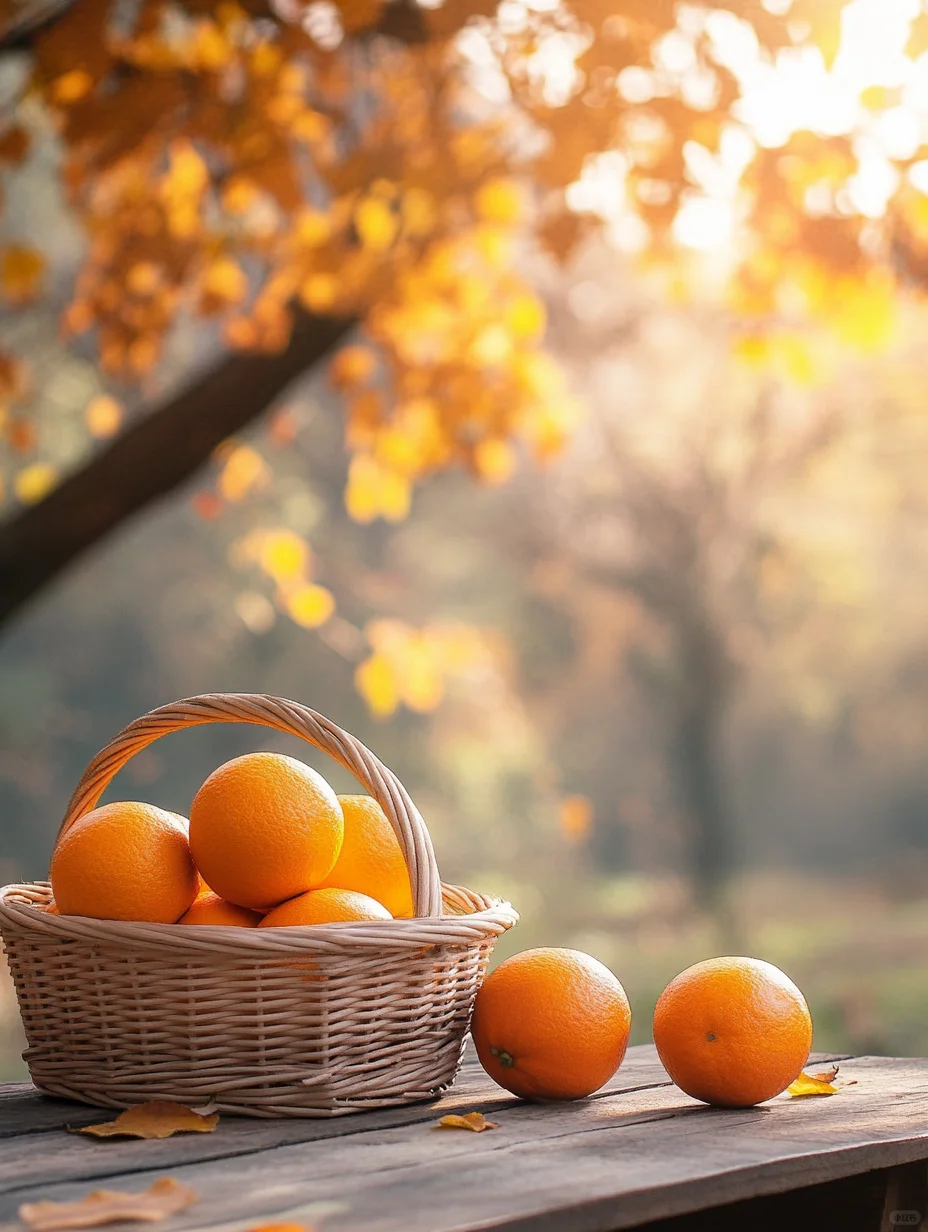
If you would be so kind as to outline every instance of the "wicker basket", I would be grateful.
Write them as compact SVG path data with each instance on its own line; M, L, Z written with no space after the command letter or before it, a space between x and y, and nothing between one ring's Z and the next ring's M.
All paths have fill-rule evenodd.
M70 801L61 832L94 807L115 774L137 753L162 735L191 726L217 722L251 723L302 737L351 771L386 810L408 862L417 918L261 930L118 922L48 914L40 909L50 898L48 883L8 886L0 892L0 925L28 1042L25 1058L36 1086L45 1093L103 1106L124 1107L156 1098L197 1105L214 1100L220 1111L257 1116L329 1116L432 1099L455 1079L474 998L496 939L519 918L509 903L441 883L429 835L421 816L395 776L360 742L304 705L262 695L210 694L164 706L131 723L92 760Z

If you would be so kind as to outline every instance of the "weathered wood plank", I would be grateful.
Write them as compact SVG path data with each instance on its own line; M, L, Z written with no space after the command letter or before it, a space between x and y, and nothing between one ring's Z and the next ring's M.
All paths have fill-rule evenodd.
M479 1229L535 1230L554 1227L569 1232L605 1232L764 1194L775 1193L928 1157L928 1063L866 1058L845 1063L846 1073L860 1082L834 1098L794 1101L784 1097L757 1109L734 1111L707 1109L670 1086L653 1086L571 1105L541 1106L510 1102L495 1114L501 1129L480 1135L434 1131L424 1123L363 1130L364 1118L345 1118L358 1128L345 1136L273 1147L231 1159L172 1164L169 1171L198 1190L202 1202L165 1226L165 1230L207 1228L233 1231L267 1219L306 1217L307 1208L325 1211L324 1232L475 1232ZM0 1199L0 1219L12 1219L19 1201L79 1196L98 1176L84 1173L82 1182L36 1185L29 1175ZM106 1175L110 1186L141 1188L166 1167L157 1150L171 1143L143 1143L145 1170Z
M0 1193L20 1187L27 1176L30 1184L52 1184L89 1175L98 1180L135 1170L245 1155L279 1146L372 1132L376 1129L427 1124L447 1113L477 1109L489 1114L518 1102L486 1075L474 1056L467 1059L453 1088L436 1102L329 1119L263 1120L223 1116L215 1134L179 1137L157 1142L112 1139L101 1141L62 1132L66 1126L76 1127L114 1118L118 1114L112 1109L99 1110L40 1096L32 1089L8 1094L5 1103L0 1094ZM632 1049L616 1076L593 1099L602 1099L609 1093L670 1084L652 1046Z

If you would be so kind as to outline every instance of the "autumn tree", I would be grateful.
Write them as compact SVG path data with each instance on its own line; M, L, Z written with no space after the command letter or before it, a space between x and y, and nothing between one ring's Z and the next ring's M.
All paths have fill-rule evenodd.
M680 255L725 224L730 240L709 281L733 315L735 345L766 363L794 362L797 334L811 315L849 342L882 334L899 280L918 279L925 265L926 219L920 139L900 134L904 71L896 94L875 89L860 61L867 33L842 41L842 5L835 0L733 1L708 7L638 0L603 7L597 0L419 4L412 0L146 0L130 9L106 0L3 0L9 73L21 83L0 135L6 177L30 174L31 151L54 151L69 209L86 237L86 250L62 309L63 342L93 352L110 387L103 403L86 409L90 435L84 461L62 478L47 461L36 383L11 347L0 365L11 504L0 534L0 619L14 612L82 551L203 467L221 442L260 415L286 384L352 337L332 360L331 375L344 400L350 468L345 500L358 521L404 518L416 483L437 470L461 464L489 483L507 479L522 451L543 462L559 451L577 411L561 371L544 351L545 309L526 272L540 255L565 265L586 237L603 229L677 293L706 284L705 268ZM215 361L178 395L147 401L123 423L116 400L155 375L171 337L201 321L215 320ZM41 242L24 219L0 251L0 280L8 314L54 288ZM837 83L846 109L838 120L758 102L757 82L801 61L815 87ZM899 8L898 58L915 73L928 19ZM215 494L220 505L261 470L239 458L237 478Z

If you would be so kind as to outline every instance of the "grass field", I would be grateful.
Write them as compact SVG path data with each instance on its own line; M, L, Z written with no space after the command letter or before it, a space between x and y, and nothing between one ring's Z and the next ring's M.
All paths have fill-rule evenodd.
M498 875L476 876L470 882L510 895L523 912L522 922L500 943L498 957L535 945L569 945L595 954L620 975L633 1005L633 1042L648 1042L652 1007L667 981L693 961L733 949L767 959L782 967L802 987L814 1015L816 1049L894 1055L928 1055L928 893L922 893L919 877L909 877L904 890L898 878L888 881L790 875L750 877L737 887L732 899L739 923L738 940L726 945L713 923L690 912L683 886L675 882L629 878L584 882L575 899L566 901L527 885L502 884ZM4 971L0 985L0 1078L7 1081L26 1077L20 1056L23 1045L11 982Z

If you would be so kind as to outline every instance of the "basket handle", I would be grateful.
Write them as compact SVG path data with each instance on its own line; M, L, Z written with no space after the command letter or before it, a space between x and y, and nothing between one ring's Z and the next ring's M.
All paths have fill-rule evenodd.
M442 915L441 885L434 851L426 824L400 781L358 740L321 715L297 702L261 694L216 693L191 697L155 709L130 723L92 759L71 797L59 831L59 838L82 816L93 809L117 772L137 753L166 734L189 727L213 723L250 723L300 737L326 753L351 772L381 805L396 834L408 866L416 918L436 918Z

